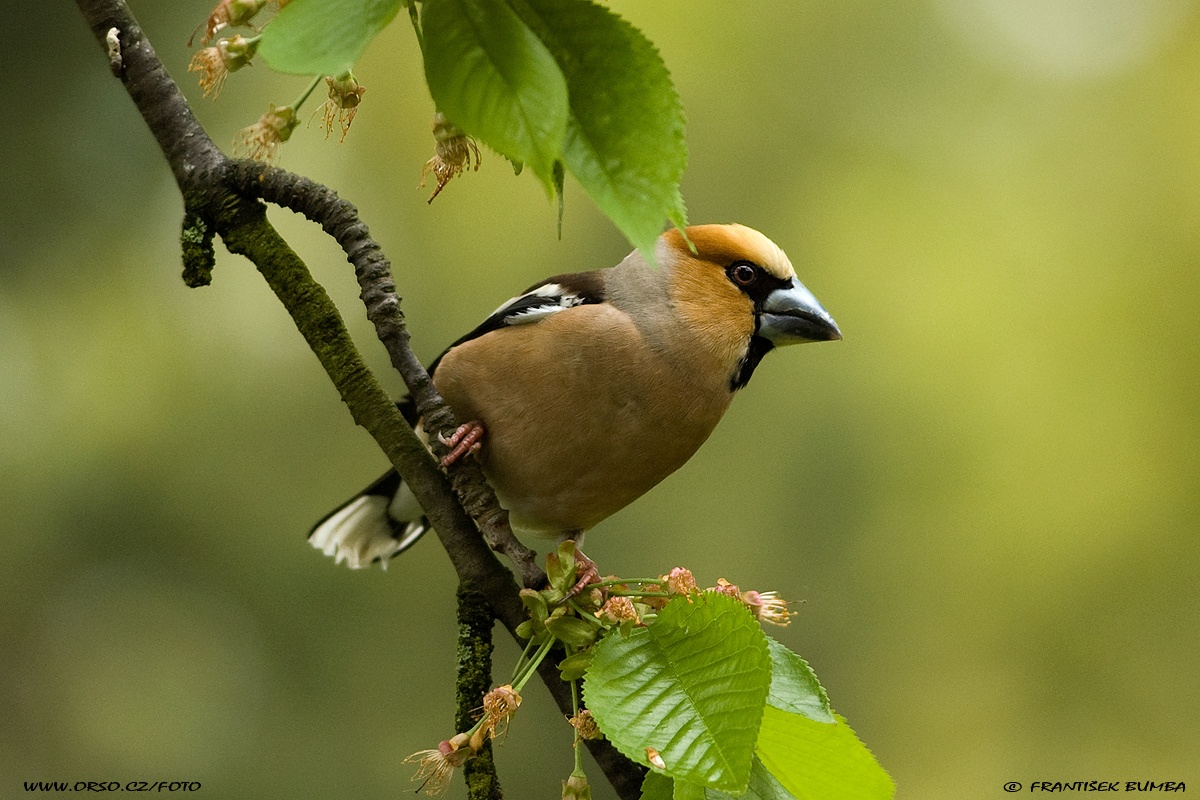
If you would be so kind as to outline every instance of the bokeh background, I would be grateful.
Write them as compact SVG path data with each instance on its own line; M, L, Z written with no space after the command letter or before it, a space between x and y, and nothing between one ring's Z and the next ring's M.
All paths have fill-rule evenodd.
M744 221L776 239L844 329L845 342L772 353L705 448L683 470L589 536L589 551L607 571L640 575L686 564L708 585L720 576L802 601L795 624L776 635L810 659L840 710L896 778L901 798L1000 797L1006 780L1200 780L1200 353L1195 332L1200 280L1200 12L1186 0L955 0L638 3L612 3L659 45L686 104L691 161L683 186L692 221ZM381 572L338 569L303 542L311 522L380 473L385 460L349 416L289 320L248 263L221 251L212 287L189 291L178 278L181 201L163 160L72 4L39 5L37 27L5 38L0 227L0 796L19 796L24 780L201 780L204 798L388 798L413 789L403 757L450 735L454 646L452 569L432 538ZM614 264L630 248L570 182L562 241L542 189L492 154L429 207L416 183L431 148L429 101L410 28L397 23L372 45L357 72L369 92L345 145L303 127L285 147L281 165L328 184L355 203L392 260L420 355L428 359L521 287L549 274ZM184 42L210 9L193 0L133 5L161 55L223 147L270 102L290 102L305 83L256 67L231 77L218 103L200 100ZM535 686L498 755L509 797L555 797L570 768L569 730ZM352 272L330 240L286 211L271 214L339 303L368 358L400 392L358 304ZM517 651L500 636L496 676L505 677Z

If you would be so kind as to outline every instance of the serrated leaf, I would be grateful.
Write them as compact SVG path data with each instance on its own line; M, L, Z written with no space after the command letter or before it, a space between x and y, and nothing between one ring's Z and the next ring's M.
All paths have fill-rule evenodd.
M350 70L373 38L392 20L403 5L402 0L291 0L264 29L257 54L275 71L304 75L340 75Z
M672 800L674 781L665 775L651 771L646 774L642 786L641 800Z
M665 605L652 625L632 631L628 637L608 635L596 645L594 659L583 686L586 703L602 730L618 750L639 763L647 764L646 747L655 748L667 766L663 772L675 778L738 794L746 790L758 729L770 683L770 659L765 635L743 604L725 595L705 594L691 598L678 598Z
M796 800L889 800L894 796L895 788L893 781L841 717L835 715L838 724L830 725L768 706L764 712L756 752L765 767Z
M746 793L740 796L740 800L796 800L782 785L778 780L774 778L762 763L760 759L756 757L753 764L748 788ZM726 800L727 796L722 793L709 790L707 800Z
M568 111L566 80L547 48L503 0L423 0L421 14L426 81L438 109L457 126L512 161L528 164L550 192L554 164L561 158Z
M804 659L773 638L767 637L772 664L772 675L767 704L783 711L799 714L819 722L832 723L837 722L830 709L828 697L813 671Z
M678 187L687 162L682 105L659 52L640 31L608 9L587 0L511 0L515 9L549 48L567 81L570 109L562 158L566 166L601 210L652 263L654 245L666 218L681 228L686 224L686 212Z
M789 792L771 775L758 758L754 759L748 786L745 793L737 796L737 800L795 800ZM681 788L685 796L689 792L694 791L693 786L680 781L674 781L666 776L651 771L643 782L641 800L681 800ZM702 794L698 796L704 800L733 800L733 796L721 791L699 787Z

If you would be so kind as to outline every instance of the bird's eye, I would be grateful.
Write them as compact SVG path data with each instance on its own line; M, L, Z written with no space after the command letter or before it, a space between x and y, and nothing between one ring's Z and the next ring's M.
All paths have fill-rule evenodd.
M758 273L757 269L753 266L744 262L739 262L731 266L728 271L729 277L737 284L741 286L748 286L756 280Z

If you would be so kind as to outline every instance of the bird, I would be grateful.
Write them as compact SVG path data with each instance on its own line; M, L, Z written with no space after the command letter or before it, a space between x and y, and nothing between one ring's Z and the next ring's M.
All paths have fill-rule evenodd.
M667 230L655 241L653 265L636 250L612 268L551 276L501 305L481 324L448 347L429 367L434 384L459 420L468 420L444 443L451 448L442 465L474 455L519 535L575 540L581 548L583 533L635 500L686 463L710 435L732 401L770 351L784 345L842 339L840 328L812 293L800 282L786 254L762 232L739 224L714 224ZM395 470L390 471L320 520L308 534L311 545L354 569L382 563L413 545L430 527L413 493ZM407 416L423 436L410 403Z

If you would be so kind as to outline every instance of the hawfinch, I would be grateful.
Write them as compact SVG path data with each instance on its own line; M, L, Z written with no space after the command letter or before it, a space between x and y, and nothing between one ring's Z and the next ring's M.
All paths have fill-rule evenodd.
M517 533L574 538L630 503L684 464L710 435L738 390L746 385L762 358L776 346L842 338L835 321L798 279L785 253L761 233L740 225L703 225L665 232L656 243L656 269L635 252L612 268L550 277L502 305L479 326L450 346L430 367L435 385L460 421L472 421L460 429L452 457L474 451ZM430 527L411 492L394 469L319 522L309 535L310 544L355 569L388 559L412 545Z

